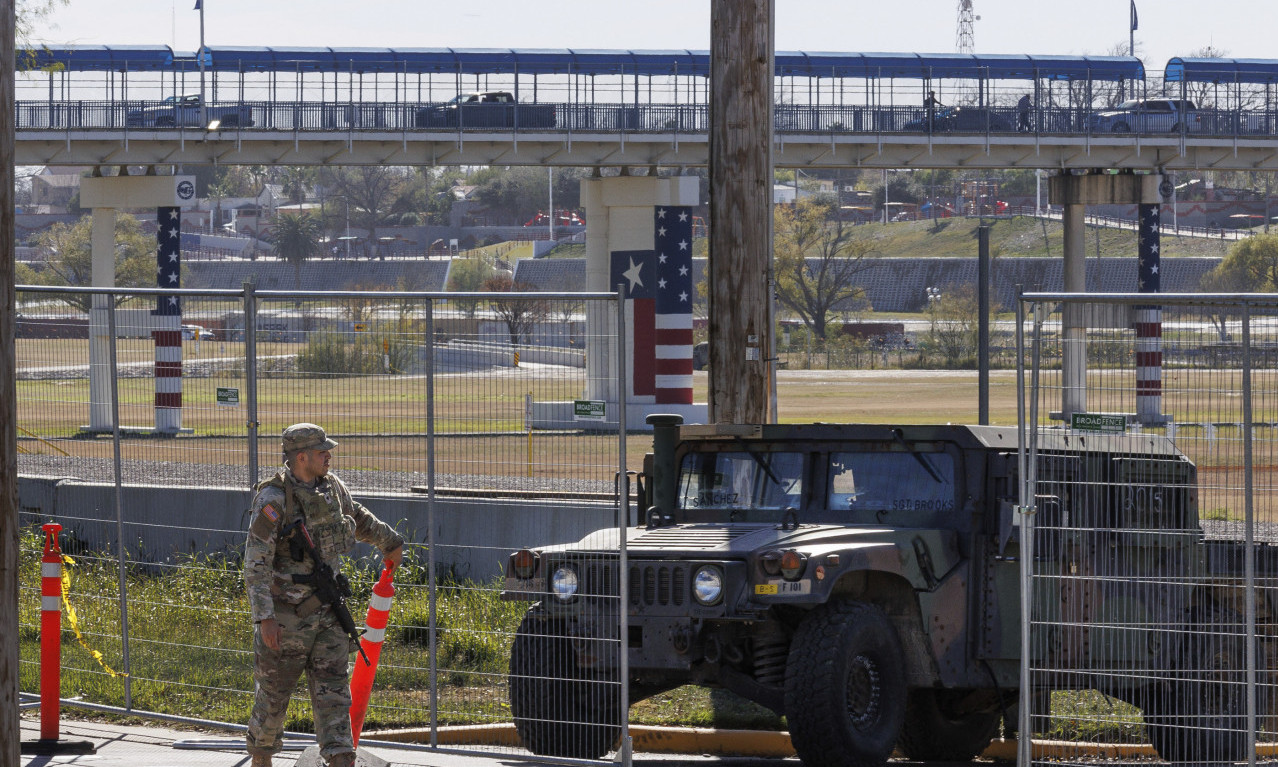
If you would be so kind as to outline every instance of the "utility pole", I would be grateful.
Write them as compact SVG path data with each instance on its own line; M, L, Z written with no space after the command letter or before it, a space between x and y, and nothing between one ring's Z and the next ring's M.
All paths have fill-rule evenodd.
M773 335L772 210L773 178L772 158L775 0L711 0L711 52L709 164L710 256L708 265L709 305L709 381L708 416L711 423L766 423L776 420L770 403L776 380Z
M16 295L14 190L15 176L15 111L11 108L0 109L0 455L0 638L0 701L0 764L15 765L20 763L20 734L18 694L19 661L18 632L18 516L16 438ZM15 0L0 0L0 104L12 105L15 97Z

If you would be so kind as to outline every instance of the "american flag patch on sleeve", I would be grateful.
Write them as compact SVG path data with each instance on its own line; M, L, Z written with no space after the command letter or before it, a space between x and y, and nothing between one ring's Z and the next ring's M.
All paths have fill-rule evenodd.
M278 506L274 503L268 503L261 508L261 513L273 522L278 521L280 510Z

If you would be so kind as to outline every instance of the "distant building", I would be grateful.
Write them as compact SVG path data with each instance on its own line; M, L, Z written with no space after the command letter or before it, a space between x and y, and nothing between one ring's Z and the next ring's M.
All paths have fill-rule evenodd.
M49 206L50 212L66 212L72 198L76 196L80 188L80 182L83 175L89 168L78 166L48 166L31 180L31 204L37 206Z

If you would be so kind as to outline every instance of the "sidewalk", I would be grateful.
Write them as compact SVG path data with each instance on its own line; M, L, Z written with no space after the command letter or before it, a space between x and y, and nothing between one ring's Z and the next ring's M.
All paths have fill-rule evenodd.
M60 741L89 741L97 747L92 755L22 756L21 767L43 767L47 765L80 765L84 767L248 767L250 760L243 746L243 736L237 733L171 729L167 727L63 720L60 730ZM482 756L377 746L366 750L394 765L440 767L507 767L549 763L515 749L494 749ZM741 767L781 767L799 764L797 759L721 758L704 755L636 754L634 765ZM286 749L274 758L273 767L291 767L303 750L313 741L286 741ZM40 736L38 719L24 717L21 722L22 742L37 740ZM191 746L217 745L215 749Z
M214 732L170 729L163 726L133 725L63 720L60 730L60 741L88 741L96 746L96 754L43 756L23 754L21 764L25 767L39 767L43 765L91 765L95 767L248 767L250 760L243 743L243 735L232 732ZM490 767L499 763L494 756L471 757L417 750L378 747L367 750L395 765L428 765L432 767ZM287 740L283 751L272 760L275 767L291 767L306 747L313 745L313 741ZM39 736L39 720L23 718L21 728L23 742L37 740ZM500 755L505 762L510 755Z

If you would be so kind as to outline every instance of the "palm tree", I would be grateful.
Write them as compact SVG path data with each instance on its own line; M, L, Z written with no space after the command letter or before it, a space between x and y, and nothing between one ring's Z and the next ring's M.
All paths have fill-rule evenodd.
M295 288L300 290L300 270L304 261L316 255L319 248L320 225L317 219L308 212L297 215L285 214L278 216L273 230L274 242L273 253L279 258L292 264L295 271Z

